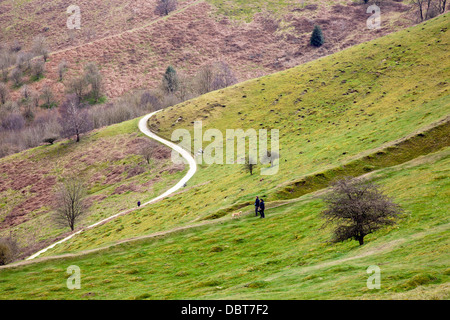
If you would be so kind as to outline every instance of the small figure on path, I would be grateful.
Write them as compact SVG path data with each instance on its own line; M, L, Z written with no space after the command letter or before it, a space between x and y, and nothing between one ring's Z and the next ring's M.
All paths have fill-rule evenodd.
M139 206L140 208L141 203L139 200L137 203L138 208Z
M259 197L257 195L255 202L255 216L258 216L258 212L260 203Z
M265 208L264 200L262 199L261 198L259 206L260 210L260 218L265 218L264 210Z

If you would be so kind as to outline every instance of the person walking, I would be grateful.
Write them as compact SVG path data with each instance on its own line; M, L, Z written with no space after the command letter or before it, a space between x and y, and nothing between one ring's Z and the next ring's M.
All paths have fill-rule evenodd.
M259 206L260 210L260 218L265 218L264 209L265 211L265 204L263 199L261 199L260 202Z
M139 200L137 203L138 208L139 206L140 208L141 203Z
M260 204L260 201L258 196L257 196L254 204L255 208L255 216L258 216L258 212Z

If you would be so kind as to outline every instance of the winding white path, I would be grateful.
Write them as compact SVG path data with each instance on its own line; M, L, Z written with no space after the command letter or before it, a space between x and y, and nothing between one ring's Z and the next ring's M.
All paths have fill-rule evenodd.
M156 202L172 194L177 191L185 185L195 173L197 170L197 165L195 160L189 152L172 142L164 139L158 136L149 130L147 124L150 117L162 110L158 110L143 117L139 122L139 126L140 131L149 137L162 143L181 154L183 158L187 160L190 168L186 175L174 186L159 196L140 205L143 207ZM127 214L138 209L139 208L132 208L118 213L89 226L86 227L55 243L43 249L29 257L25 260L30 260L34 259L43 253L53 248L57 245L67 241L86 230L91 229L97 226L113 219L121 215Z

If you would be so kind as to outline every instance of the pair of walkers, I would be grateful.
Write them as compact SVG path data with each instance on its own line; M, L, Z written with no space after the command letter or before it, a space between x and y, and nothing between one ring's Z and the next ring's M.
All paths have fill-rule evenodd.
M265 218L264 209L265 211L265 204L263 199L259 199L259 198L257 195L255 202L255 216L258 216L258 213L260 213L260 218Z

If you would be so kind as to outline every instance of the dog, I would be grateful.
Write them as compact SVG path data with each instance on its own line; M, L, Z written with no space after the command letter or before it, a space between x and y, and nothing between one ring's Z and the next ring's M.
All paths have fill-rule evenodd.
M232 214L232 218L240 218L242 213L242 211L238 211L240 212L234 213Z

